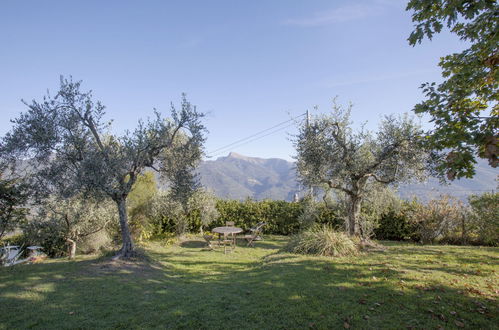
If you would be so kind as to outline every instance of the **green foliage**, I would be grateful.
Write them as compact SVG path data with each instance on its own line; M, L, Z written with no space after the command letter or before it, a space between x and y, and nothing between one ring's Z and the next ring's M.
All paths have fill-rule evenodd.
M470 196L469 201L471 208L470 220L472 228L470 231L470 235L476 235L476 238L480 243L497 246L499 245L499 193L485 193L481 195L476 195Z
M359 250L355 242L346 233L335 231L331 226L325 225L320 225L316 224L292 238L288 247L291 252L302 254L307 254L338 257L341 256L352 256L357 254Z
M306 229L318 223L320 209L319 211L318 203L314 200L312 196L306 196L302 201L302 211L298 218L298 223L299 221L301 229Z
M228 200L219 200L217 203L217 209L220 213L220 217L218 221L214 223L214 226L222 225L227 221L234 221L236 226L246 230L256 225L258 222L265 221L267 224L263 230L267 233L287 235L298 231L300 225L298 221L298 217L302 211L301 205L297 203L291 203L284 201L274 201L270 200L258 201L248 199L244 201Z
M380 124L379 130L376 135L362 128L355 132L351 127L350 117L351 107L345 108L334 104L332 114L320 116L309 123L303 123L297 136L295 142L297 153L297 168L301 183L305 186L325 186L348 195L348 219L346 226L351 235L364 234L361 230L359 219L362 201L367 192L383 185L395 184L424 178L428 159L426 151L422 146L421 138L422 130L407 116L396 117L388 115Z
M42 198L55 194L64 198L74 196L83 192L96 198L106 197L112 199L118 207L119 221L122 243L119 257L132 257L134 247L129 228L127 209L127 197L138 177L147 168L153 168L159 164L164 177L169 179L174 187L179 180L190 175L193 163L200 158L205 129L201 122L202 115L182 94L181 107L178 111L172 104L170 118L163 118L156 110L154 120L139 121L137 128L118 137L110 134L110 121L104 120L105 108L99 101L94 100L91 92L80 91L81 83L61 77L60 88L55 96L48 95L40 102L25 103L29 110L13 120L13 129L0 141L0 157L14 168L18 159L29 159L35 166L29 167L32 178L36 179L30 187Z
M7 233L17 228L21 223L25 221L28 210L27 208L23 207L27 200L26 188L25 185L14 179L2 179L2 173L0 170L0 239Z
M250 199L244 201L216 199L212 194L202 190L197 190L189 203L189 212L185 213L183 208L175 201L169 199L167 193L159 193L151 203L151 207L147 214L148 224L144 230L147 234L142 238L147 239L171 232L178 232L178 220L182 221L182 225L188 232L199 232L202 226L205 231L218 226L224 226L226 221L234 221L235 225L246 231L262 221L267 223L264 229L265 233L271 234L288 235L297 233L302 225L302 219L307 202L303 201L296 203L274 200L255 201ZM343 221L338 217L336 211L324 205L324 203L314 202L315 216L316 223L329 224L339 228Z
M379 240L396 240L400 241L405 240L410 240L419 241L419 237L416 233L416 229L415 224L410 221L409 216L410 212L416 208L419 203L415 200L410 201L401 201L397 208L387 207L379 219L378 227L374 229L375 238Z
M43 247L43 252L52 257L61 257L66 255L68 248L66 238L66 233L65 229L57 219L50 218L48 219L41 219L35 218L23 225L22 229L24 234L22 237L23 244L26 246L33 245L39 245Z
M207 226L218 218L219 214L216 208L216 198L212 193L201 188L192 192L185 204L177 199L171 198L171 192L167 192L161 191L150 200L148 206L143 215L147 220L146 224L142 227L141 239L148 239L166 233L174 232L179 236L189 232L197 232L201 231Z
M220 215L216 207L217 199L215 195L211 192L201 188L194 191L188 202L188 207L191 214L191 218L195 219L199 219L199 228L202 235L203 232L203 228L209 226L210 224L218 219ZM195 228L196 224L195 222L192 226Z
M464 207L463 203L455 199L448 196L443 196L442 198L429 201L426 205L422 204L416 204L410 215L410 221L414 225L422 243L433 243L437 241L451 236L453 232L457 229L458 224L462 222L465 218Z
M409 38L409 43L414 46L426 37L432 39L433 35L441 32L444 26L470 46L461 52L442 57L439 64L445 81L440 84L426 83L421 86L427 99L413 108L416 113L426 113L430 115L435 126L428 136L428 144L437 151L436 156L439 160L438 172L442 177L446 173L449 180L462 177L472 177L475 173L474 166L477 156L488 160L491 167L497 167L499 150L498 146L499 110L498 98L499 30L498 2L493 0L457 0L453 1L439 0L430 2L425 0L412 0L408 2L407 9L413 11L412 19L416 26Z
M86 251L97 251L102 245L110 242L104 238L108 236L103 233L108 223L117 223L117 217L114 203L109 200L105 200L97 201L80 196L75 196L71 198L63 200L56 199L48 201L39 207L37 215L33 217L22 226L22 228L27 245L38 245L43 246L45 252L51 256L62 256L67 252L72 253L69 247L73 243L76 249L78 243L85 242ZM96 236L100 232L105 236Z
M143 174L139 175L130 192L128 199L128 211L131 231L134 238L142 239L145 234L146 229L149 225L151 204L154 200L158 192L156 180L153 172L148 171Z

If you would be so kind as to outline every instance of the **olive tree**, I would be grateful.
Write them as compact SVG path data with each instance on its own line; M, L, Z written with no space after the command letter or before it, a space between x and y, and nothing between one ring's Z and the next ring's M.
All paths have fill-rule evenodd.
M306 123L300 125L298 134L294 142L297 152L297 170L301 183L306 186L321 186L340 191L348 196L348 218L346 226L351 235L362 235L359 219L361 204L367 192L377 184L386 185L395 184L415 179L419 180L425 178L425 166L428 158L427 154L421 146L421 129L407 116L400 117L388 116L381 122L378 133L374 134L362 128L357 131L353 130L349 121L351 106L345 108L334 104L332 113L328 115L322 115Z
M34 165L29 167L34 189L40 198L52 193L64 197L69 197L79 193L89 194L94 197L105 196L111 198L117 206L122 240L122 247L116 257L129 257L134 253L134 247L128 223L127 206L127 198L139 174L147 168L155 169L166 173L167 178L170 173L185 173L184 169L170 169L169 167L194 165L191 160L200 157L204 138L204 127L201 123L202 114L183 97L180 110L171 105L171 117L166 119L155 110L155 117L144 122L140 120L136 129L121 136L112 135L110 128L111 122L104 120L105 108L99 101L94 101L91 92L82 92L80 88L81 82L75 82L61 77L60 90L55 96L48 95L40 102L25 103L29 110L13 120L14 127L3 139L0 146L0 155L14 164L18 159L30 159ZM167 157L176 157L180 160L176 162ZM187 161L179 161L186 157Z

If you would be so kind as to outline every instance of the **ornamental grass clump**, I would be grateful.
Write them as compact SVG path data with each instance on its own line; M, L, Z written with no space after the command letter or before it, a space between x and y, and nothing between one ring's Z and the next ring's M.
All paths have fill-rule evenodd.
M357 245L349 236L342 232L335 231L330 225L315 225L310 228L295 236L291 241L289 248L290 251L294 253L327 256L333 256L337 257L342 256L349 256L356 255L359 251Z

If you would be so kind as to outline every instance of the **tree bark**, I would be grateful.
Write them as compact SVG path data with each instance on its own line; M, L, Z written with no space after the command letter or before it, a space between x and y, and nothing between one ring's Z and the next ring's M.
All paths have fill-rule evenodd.
M116 259L123 258L129 258L133 256L135 251L134 250L134 246L130 232L128 224L128 220L126 202L126 198L122 197L116 201L118 207L120 227L122 236L122 247L118 253L115 257Z
M358 218L360 213L361 205L361 199L359 196L355 195L351 195L350 198L350 202L348 218L349 224L349 234L352 236L358 235L359 233Z
M68 255L69 259L74 259L76 254L76 247L77 247L76 243L77 242L72 239L68 238L66 238L66 241L71 244L70 245L68 248Z

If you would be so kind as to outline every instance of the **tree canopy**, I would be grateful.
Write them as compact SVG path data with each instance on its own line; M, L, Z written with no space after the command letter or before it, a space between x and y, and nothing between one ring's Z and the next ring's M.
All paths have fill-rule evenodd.
M1 158L14 165L19 159L30 160L33 165L30 169L31 186L40 198L52 194L66 198L82 193L96 197L104 195L110 198L117 204L123 245L118 256L127 257L133 254L133 244L129 229L126 202L129 194L140 173L146 168L152 168L163 172L168 179L189 172L201 155L205 129L201 122L202 114L183 97L179 111L171 104L171 118L163 118L157 110L153 119L139 122L136 129L121 136L112 135L110 122L104 120L105 108L100 102L93 99L91 92L80 91L81 81L77 82L61 77L59 92L54 96L48 95L40 102L25 103L29 110L13 120L14 128L1 140L0 151Z
M487 159L491 167L498 167L499 115L498 95L499 33L499 6L496 0L439 0L435 1L419 0L410 0L406 9L413 12L412 17L415 27L408 40L412 46L422 42L426 38L431 39L445 27L455 34L469 47L460 52L442 57L439 64L444 80L441 84L425 83L421 87L427 99L415 106L414 112L430 114L435 128L430 132L428 141L435 151L440 164L437 168L442 177L446 174L448 179L474 176L476 157Z
M335 104L331 115L323 115L313 120L308 124L301 125L299 133L296 138L295 145L297 152L297 169L301 183L307 186L321 186L343 192L349 197L348 217L347 228L351 234L362 234L358 224L361 202L365 198L366 192L376 184L386 185L424 178L428 158L421 142L421 129L407 116L398 118L391 116L386 117L380 124L379 130L375 135L363 128L356 132L352 128L349 120L351 107L344 108Z

